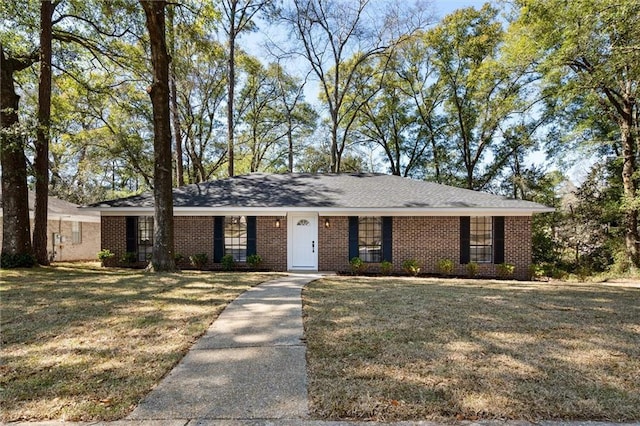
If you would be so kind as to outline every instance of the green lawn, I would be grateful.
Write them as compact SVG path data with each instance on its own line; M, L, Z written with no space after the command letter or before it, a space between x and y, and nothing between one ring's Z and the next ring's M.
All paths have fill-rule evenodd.
M309 392L313 417L331 419L402 420L522 419L535 421L540 419L640 421L640 289L599 284L537 283L493 281L379 278L332 277L309 284L303 293L308 352Z
M121 418L129 413L139 401L183 356L191 345L208 327L226 305L249 287L272 278L275 274L186 272L171 274L151 274L136 270L98 268L97 264L79 265L69 264L28 270L2 270L0 286L2 342L2 359L0 363L0 403L3 421L59 419L70 420L108 420Z

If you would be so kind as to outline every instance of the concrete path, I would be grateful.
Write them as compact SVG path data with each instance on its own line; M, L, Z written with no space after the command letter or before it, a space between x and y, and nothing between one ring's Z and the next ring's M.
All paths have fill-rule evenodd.
M278 419L301 420L307 417L306 350L303 340L301 289L308 283L320 277L316 275L292 275L263 283L247 291L229 305L183 359L140 404L126 420L150 420L167 422L173 420L197 420L201 422L216 420L265 420Z

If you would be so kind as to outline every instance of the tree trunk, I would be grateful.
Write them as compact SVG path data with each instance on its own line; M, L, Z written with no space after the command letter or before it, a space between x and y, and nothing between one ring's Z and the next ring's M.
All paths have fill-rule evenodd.
M50 1L42 1L40 5L40 22L41 26L40 39L40 77L38 91L38 122L34 164L35 184L35 194L33 242L34 254L38 263L42 265L49 265L49 259L47 248L48 195L49 173L49 136L51 103L52 77L51 63L52 57L52 17L55 5Z
M169 97L169 58L165 36L165 1L139 0L146 14L146 23L150 38L153 75L153 82L149 90L153 111L154 137L154 241L152 258L148 270L155 271L175 271L174 246L172 179L171 131L170 125Z
M3 233L2 252L2 267L33 266L33 254L31 242L28 199L26 158L24 152L24 140L17 128L18 124L18 112L19 97L15 91L13 77L13 73L28 67L35 61L19 61L6 55L0 43L0 159L2 170Z
M176 80L175 62L171 59L170 68L170 103L172 123L173 133L175 144L175 148L176 180L177 186L185 186L183 164L182 159L183 155L181 133L181 126L177 99ZM175 57L175 33L173 24L174 22L174 5L168 6L168 16L170 43L170 50L172 57Z
M291 111L288 111L288 118L287 116L288 124L287 130L288 150L288 172L293 174L293 164L294 160L293 149L293 141L292 128L293 126L291 116Z
M228 171L229 177L234 177L234 171L234 102L235 80L235 1L234 3L234 9L231 15L231 21L229 29L229 39L228 78L228 91L227 114L228 150Z
M622 176L624 192L624 196L628 203L632 207L626 207L624 212L625 222L625 243L628 257L631 263L635 268L640 267L640 259L638 247L640 243L640 237L638 231L638 210L633 201L636 196L635 172L636 166L636 143L632 131L633 126L631 108L629 107L626 115L619 120L621 133L623 153L623 167ZM624 119L628 117L628 120Z

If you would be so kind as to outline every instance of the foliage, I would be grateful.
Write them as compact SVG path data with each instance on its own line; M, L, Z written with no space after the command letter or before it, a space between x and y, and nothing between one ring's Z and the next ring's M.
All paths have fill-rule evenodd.
M498 265L497 265L496 269L499 277L504 279L511 278L513 275L515 271L515 265L508 263L502 263Z
M205 253L198 253L193 255L189 256L189 260L191 265L196 268L199 269L203 269L206 265L208 261L208 255Z
M232 254L228 254L221 257L221 263L223 270L227 271L231 271L235 269L236 264Z
M14 254L2 253L1 258L0 264L2 269L23 268L30 268L36 265L36 261L35 257L31 254Z
M528 275L528 279L531 280L536 280L540 279L544 276L545 272L543 266L539 264L532 264L529 266Z
M380 265L380 271L382 275L390 275L393 269L393 265L391 261L383 260Z
M350 265L352 274L357 275L365 272L368 268L368 264L358 257L354 257L349 261Z
M121 257L121 262L125 264L132 264L137 262L137 253L135 252L125 252Z
M403 262L402 267L404 271L410 275L415 276L416 276L420 273L421 267L419 262L415 259L408 259Z
M454 262L450 259L442 259L437 262L437 263L436 267L438 272L445 275L449 275L453 273L454 267Z
M105 261L106 262L110 259L111 259L116 255L108 249L103 249L97 253L97 257L104 266Z
M256 254L252 254L252 255L247 256L247 264L249 264L253 269L257 269L260 265L262 262L262 258L260 255Z
M466 266L467 275L471 278L473 278L477 275L479 267L478 263L474 262L469 262Z

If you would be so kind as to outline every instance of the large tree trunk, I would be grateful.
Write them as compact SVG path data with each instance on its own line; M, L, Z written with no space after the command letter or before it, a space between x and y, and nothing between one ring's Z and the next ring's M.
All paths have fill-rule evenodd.
M175 65L175 61L171 59L170 68L170 105L172 121L172 125L176 151L175 152L176 176L177 186L185 186L183 164L182 159L183 155L181 133L181 126L177 98L176 76ZM168 9L168 17L170 41L170 49L172 57L175 57L175 41L174 18L174 5L170 5Z
M26 68L36 61L32 59L22 61L6 56L0 43L0 159L2 170L3 233L2 252L2 267L33 266L33 254L31 242L29 215L26 158L24 152L24 140L17 128L18 124L18 109L19 97L15 91L13 77L13 73Z
M633 201L636 196L635 172L636 168L636 143L632 131L633 126L631 108L628 108L627 114L619 120L621 133L623 153L623 167L622 176L625 198L631 206L625 208L624 216L625 218L625 242L628 258L634 267L640 267L640 257L638 247L640 243L640 237L638 231L638 210Z
M35 196L34 217L33 248L37 263L43 265L50 264L47 249L48 193L49 175L49 137L51 101L52 77L51 63L52 57L52 18L54 7L52 1L42 1L40 11L41 30L40 35L40 78L38 92L38 122L34 164L36 198Z
M153 73L153 82L149 90L153 108L154 139L154 242L152 258L148 269L152 271L175 271L172 184L172 167L169 95L169 58L165 36L165 1L139 0L146 14L146 23L150 38Z

